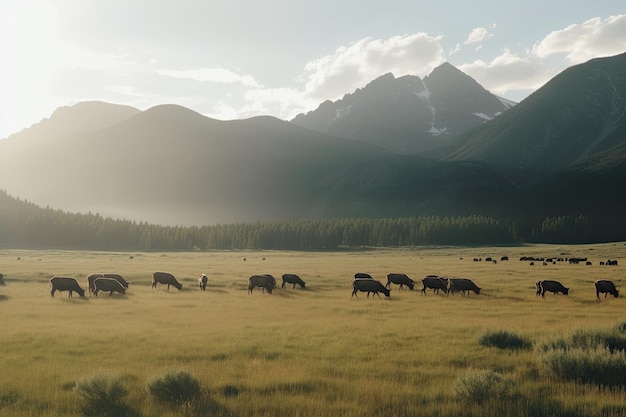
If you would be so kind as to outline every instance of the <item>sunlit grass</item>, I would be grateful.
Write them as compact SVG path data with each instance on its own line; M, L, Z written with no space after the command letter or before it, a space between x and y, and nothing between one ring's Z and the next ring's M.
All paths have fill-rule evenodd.
M451 248L427 248L319 253L307 252L122 253L46 251L0 251L0 263L6 286L0 286L2 329L0 416L82 416L81 399L74 389L77 382L95 375L117 375L129 393L124 398L128 413L143 416L181 416L190 411L165 407L145 392L149 379L173 369L189 371L202 387L202 398L193 409L198 415L401 416L429 415L450 416L595 415L624 416L624 387L594 387L561 378L548 370L533 349L503 349L481 345L481 336L503 331L534 343L600 328L618 328L626 323L623 298L596 300L593 280L611 278L619 288L623 286L623 266L533 265L518 260L520 256L585 256L601 259L623 259L624 243L600 245ZM50 298L48 279L54 275L75 276L86 289L86 276L95 272L119 272L131 283L126 296L68 299L65 292ZM473 370L495 373L509 382L504 399L492 398L477 404L460 400L453 384ZM350 298L354 272L368 272L385 284L387 272L404 272L417 281L416 291L391 290L391 298ZM482 288L481 294L467 296L421 295L421 277L430 274L469 277ZM246 292L249 275L269 272L279 280L283 273L298 273L307 283L306 289L278 288L272 295ZM534 283L540 279L558 279L571 288L569 296L536 297ZM150 288L152 271L171 271L184 285L182 291ZM512 260L497 263L473 262L473 257L506 256ZM201 292L195 281L200 272L210 277L206 292Z

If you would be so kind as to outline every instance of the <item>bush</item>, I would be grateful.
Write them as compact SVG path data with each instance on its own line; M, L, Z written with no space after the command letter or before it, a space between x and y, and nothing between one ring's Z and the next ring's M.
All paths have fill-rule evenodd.
M147 387L149 394L153 396L157 401L174 406L193 403L200 397L201 391L200 382L187 371L168 371L163 375L155 377L149 381Z
M566 380L572 380L584 383L594 383L599 385L612 386L622 386L626 385L626 353L622 351L612 352L608 347L581 348L575 348L565 349L548 349L540 353L539 358L556 376Z
M559 339L539 344L536 349L540 361L545 365L557 376L563 379L609 386L621 386L626 385L626 336L617 328L612 330L577 331L568 339Z
M124 403L124 397L128 396L128 391L119 377L112 375L102 374L81 378L77 383L74 389L77 394L82 397L85 403L83 411L86 415L101 416L120 416L130 414L127 407Z
M488 399L501 399L509 395L513 385L512 381L498 373L490 370L468 370L463 375L459 376L455 382L454 387L455 392L460 400L479 404L484 402Z
M482 336L479 341L480 345L488 347L496 347L500 349L530 349L532 346L532 342L528 339L507 331L496 331L494 332L489 332Z

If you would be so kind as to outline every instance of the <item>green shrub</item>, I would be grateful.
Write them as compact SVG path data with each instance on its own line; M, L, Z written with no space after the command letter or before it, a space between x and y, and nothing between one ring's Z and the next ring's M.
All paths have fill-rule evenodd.
M507 331L495 331L493 332L488 332L481 337L479 341L480 345L488 347L496 347L500 349L530 349L532 346L532 342L528 339Z
M454 390L458 398L463 401L481 404L489 399L501 399L509 395L513 386L513 381L496 372L489 370L471 370L467 371L457 378L454 385Z
M77 394L83 398L84 402L83 412L87 415L112 417L117 416L129 415L129 409L124 403L124 398L128 395L128 391L119 377L112 375L102 374L81 378L76 384L74 389Z
M200 397L201 391L201 387L199 381L187 371L168 371L163 375L152 378L148 383L147 390L157 401L174 406L193 403Z
M612 386L622 386L626 385L626 353L623 351L612 351L606 347L583 348L575 347L567 349L548 349L540 352L539 357L540 361L544 364L557 376L566 380L572 380L584 383L594 383L599 385Z
M567 339L559 339L538 344L536 349L540 361L545 365L557 376L563 379L609 386L621 386L626 385L626 336L618 328L610 330L605 329L595 330L579 330L575 332Z

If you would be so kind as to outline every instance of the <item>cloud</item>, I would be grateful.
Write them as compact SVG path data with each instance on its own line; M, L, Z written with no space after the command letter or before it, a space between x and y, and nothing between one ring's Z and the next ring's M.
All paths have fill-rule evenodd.
M390 72L397 76L411 74L424 76L434 67L445 60L441 43L442 36L433 36L423 33L416 33L382 39L364 38L349 45L337 48L334 53L322 57L308 62L305 67L305 72L299 79L305 83L304 93L308 97L320 100L335 99L362 86L381 75Z
M224 68L198 68L200 69L184 70L177 70L161 69L157 70L158 74L165 76L182 79L188 79L200 82L206 82L226 84L240 84L246 87L256 88L261 86L255 79L255 78L249 75L242 75Z
M490 24L487 28L483 27L477 27L471 30L466 40L462 43L457 43L454 49L450 51L449 56L457 53L465 46L477 44L481 43L487 39L492 37L493 35L490 31L490 29L495 29L497 24ZM474 49L477 51L481 49L483 45L479 45Z
M467 45L479 43L492 36L493 36L488 30L487 28L482 27L473 28L464 44Z
M545 58L555 54L566 54L566 59L573 64L580 63L599 56L611 56L626 51L626 15L617 15L602 19L598 17L588 20L580 24L573 24L564 29L551 32L542 40L534 45L533 52L538 58Z
M484 87L495 94L503 95L512 91L531 91L540 87L556 74L558 70L551 68L547 68L531 56L521 56L505 49L499 56L488 62L477 60L471 63L460 65L459 69L472 77Z

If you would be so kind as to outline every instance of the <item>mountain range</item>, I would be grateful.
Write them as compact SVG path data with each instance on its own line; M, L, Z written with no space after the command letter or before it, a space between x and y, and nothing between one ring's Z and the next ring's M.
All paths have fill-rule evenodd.
M426 77L384 75L335 102L325 101L315 110L286 122L269 116L221 122L177 105L162 105L146 110L100 102L86 102L58 109L46 120L0 141L0 187L11 194L43 206L162 224L191 225L332 217L389 217L423 215L460 215L481 214L501 217L574 215L605 216L621 214L626 205L620 189L626 179L626 54L592 60L565 70L518 105L496 96L450 64L443 64Z

